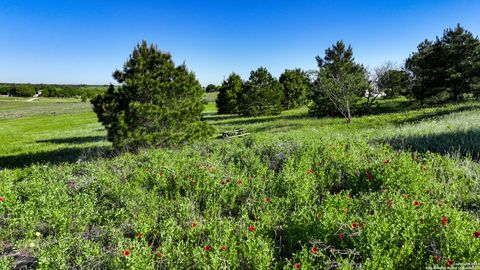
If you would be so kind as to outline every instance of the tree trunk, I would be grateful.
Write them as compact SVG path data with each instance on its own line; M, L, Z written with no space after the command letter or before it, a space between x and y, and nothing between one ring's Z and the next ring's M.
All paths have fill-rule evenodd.
M351 116L349 103L347 100L347 107L346 105L347 113L347 123L350 123L351 121Z

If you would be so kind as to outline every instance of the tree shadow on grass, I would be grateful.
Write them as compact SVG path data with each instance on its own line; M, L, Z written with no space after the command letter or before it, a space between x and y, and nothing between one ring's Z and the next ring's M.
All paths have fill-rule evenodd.
M83 137L79 137L59 138L42 140L38 140L35 142L39 143L43 143L64 144L80 144L93 142L97 142L106 140L106 136L87 136Z
M377 142L390 144L394 149L401 150L408 150L421 153L432 152L439 153L443 155L447 154L464 157L469 157L479 162L480 156L480 129L472 129L465 131L448 132L433 134L410 136L400 136L393 138L385 139L377 141Z
M470 106L466 106L458 107L454 109L448 108L444 108L433 112L425 113L424 113L420 115L396 122L396 124L400 125L405 124L409 124L418 122L434 118L437 118L448 115L452 113L462 112L467 111L480 109L480 106L474 105L468 105Z
M34 164L48 164L71 163L81 160L82 161L93 160L99 158L111 157L113 153L110 146L103 146L101 147L96 147L84 148L86 147L65 148L49 151L48 151L7 156L0 156L0 168L6 168L11 169L27 167Z

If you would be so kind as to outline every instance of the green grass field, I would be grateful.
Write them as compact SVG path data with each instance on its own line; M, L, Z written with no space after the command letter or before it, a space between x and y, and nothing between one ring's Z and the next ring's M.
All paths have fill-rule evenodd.
M42 99L34 102L1 98L0 103L0 176L0 267L7 269L25 266L40 269L291 269L300 263L302 269L358 269L424 269L429 266L445 266L450 263L461 267L480 262L480 139L480 103L466 103L429 108L417 108L405 100L381 101L377 112L386 112L355 118L350 125L340 118L314 118L309 116L307 107L291 110L276 116L250 118L215 114L215 94L208 94L204 116L219 132L244 127L251 134L242 138L212 139L179 149L142 151L135 154L111 155L109 143L89 104L73 100Z

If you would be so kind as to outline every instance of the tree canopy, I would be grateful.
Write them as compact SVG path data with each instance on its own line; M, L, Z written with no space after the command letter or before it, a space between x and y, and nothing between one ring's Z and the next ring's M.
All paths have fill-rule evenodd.
M243 85L243 81L239 75L235 73L231 73L227 79L223 81L222 85L219 88L219 93L216 102L217 108L219 114L233 114L238 113L238 102L239 94L241 93Z
M208 136L213 129L200 119L204 105L202 101L204 90L196 79L194 73L190 72L184 64L175 66L170 54L162 52L154 45L148 45L145 40L134 48L133 52L124 65L123 70L116 70L112 76L122 85L118 87L110 86L104 95L99 95L91 101L100 122L107 128L108 138L116 149L127 149L147 146L166 147L179 145Z
M290 70L286 69L280 76L279 81L283 88L284 97L283 102L284 109L290 109L304 105L307 103L308 97L311 87L310 80L306 72L300 69L296 69Z

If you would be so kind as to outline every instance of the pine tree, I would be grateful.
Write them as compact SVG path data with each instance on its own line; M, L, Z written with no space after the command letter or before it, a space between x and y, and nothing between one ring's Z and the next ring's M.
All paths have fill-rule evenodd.
M281 84L270 74L266 68L261 67L256 70L251 72L249 79L244 85L240 94L238 107L241 115L246 116L251 116L274 115L280 114L283 108L282 103L284 97Z
M329 115L334 113L334 109L342 115L350 122L352 117L352 109L360 99L364 96L366 91L370 85L367 79L367 74L365 68L361 65L355 63L351 46L346 47L343 41L339 41L325 51L325 56L323 59L318 56L316 58L318 64L319 70L317 74L317 79L314 85L312 97L314 104L310 109L310 112L317 115Z
M243 86L243 82L240 76L235 73L231 73L227 79L223 81L222 85L220 87L219 93L216 102L217 108L219 114L233 114L238 113L238 97L241 91Z
M117 88L111 85L104 95L99 95L91 101L100 122L107 128L108 138L113 144L114 148L122 150L147 146L164 147L176 146L208 136L212 132L212 128L205 123L201 121L201 114L204 106L202 99L204 91L192 72L188 71L185 65L175 66L170 54L159 51L155 45L148 46L145 40L136 46L122 69L114 72L113 76L121 85Z
M452 29L450 28L445 30L441 38L437 37L434 42L426 40L418 45L418 51L409 56L406 62L406 67L413 75L413 92L416 98L422 101L432 97L437 97L443 94L448 95L449 99L455 102L459 100L462 94L478 91L480 87L476 83L480 73L480 43L479 39L459 25Z
M280 76L279 81L283 87L284 98L283 103L284 109L290 109L298 107L306 104L308 96L310 92L311 88L310 80L306 73L300 69L295 69L293 70L285 70Z

